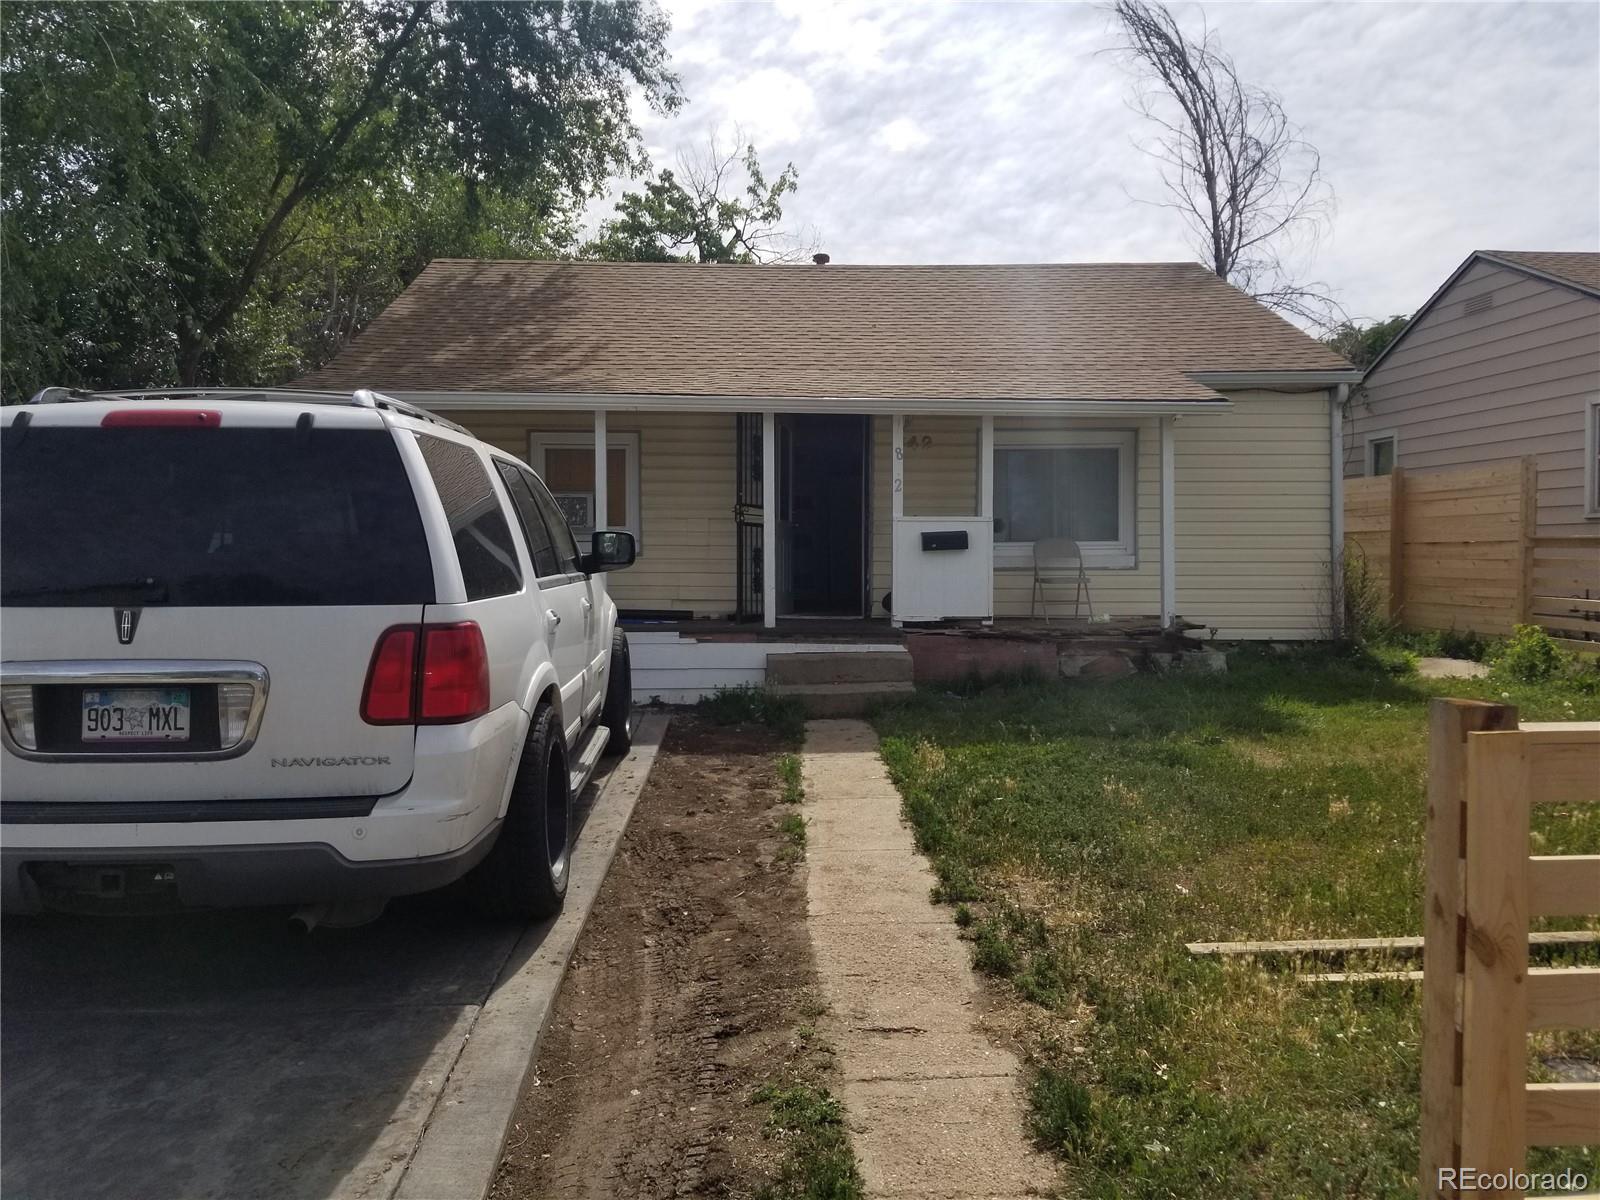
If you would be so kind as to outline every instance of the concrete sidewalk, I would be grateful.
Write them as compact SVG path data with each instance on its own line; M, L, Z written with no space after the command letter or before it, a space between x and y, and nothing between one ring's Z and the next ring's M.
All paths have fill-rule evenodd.
M863 721L832 720L809 722L802 764L808 822L808 924L825 995L843 1026L837 1044L843 1073L842 1096L869 1195L883 1197L1009 1197L1041 1194L1056 1185L1056 1170L1027 1143L1017 1058L991 1042L978 1027L979 994L966 949L946 915L929 902L935 876L915 850L911 831L900 818L901 801L880 760L876 735Z

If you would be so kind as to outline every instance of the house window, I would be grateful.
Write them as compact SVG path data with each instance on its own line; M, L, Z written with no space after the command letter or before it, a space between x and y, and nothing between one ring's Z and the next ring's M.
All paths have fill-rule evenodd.
M1078 541L1087 566L1128 567L1135 566L1135 464L1136 434L1132 431L1100 431L1033 433L997 430L995 457L996 564L1002 566L1031 566L1034 542L1061 536Z
M1585 464L1585 515L1589 518L1600 518L1600 400L1591 400L1587 408L1587 430Z
M591 431L535 432L530 435L530 463L544 482L581 545L595 529L595 480L594 439ZM639 434L607 432L607 527L632 532L641 550L643 543L640 526Z
M1369 435L1366 444L1366 472L1369 477L1387 476L1392 473L1396 464L1397 436L1393 434Z

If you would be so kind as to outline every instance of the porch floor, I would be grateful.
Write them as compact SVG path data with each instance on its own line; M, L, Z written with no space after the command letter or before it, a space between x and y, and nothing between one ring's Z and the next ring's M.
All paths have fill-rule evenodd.
M1162 629L1159 616L1135 616L1096 621L1080 618L1001 617L988 624L973 622L894 626L886 619L784 617L771 630L756 622L739 622L731 619L667 620L633 620L624 615L621 624L631 633L665 633L703 641L865 643L903 642L907 634L934 634L980 638L1011 638L1040 641L1094 640L1099 641L1157 641L1172 635ZM1180 622L1179 631L1199 627Z

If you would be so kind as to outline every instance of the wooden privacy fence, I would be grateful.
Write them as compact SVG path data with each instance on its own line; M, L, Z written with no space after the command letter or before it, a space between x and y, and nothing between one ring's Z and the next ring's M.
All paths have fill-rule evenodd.
M1534 804L1600 803L1600 723L1518 724L1514 707L1457 700L1433 700L1430 712L1422 1035L1420 1187L1425 1200L1471 1196L1522 1197L1513 1173L1524 1172L1528 1147L1600 1144L1600 1083L1527 1083L1528 1034L1539 1030L1600 1028L1600 968L1529 968L1529 923L1534 917L1600 915L1600 856L1529 857L1530 811ZM1511 1180L1507 1188L1459 1187L1468 1172Z
M1345 541L1359 549L1387 594L1389 618L1408 628L1470 631L1487 635L1506 635L1519 623L1541 623L1556 637L1583 644L1573 648L1600 650L1600 536L1538 537L1537 466L1532 456L1488 465L1423 472L1396 471L1386 476L1345 481Z

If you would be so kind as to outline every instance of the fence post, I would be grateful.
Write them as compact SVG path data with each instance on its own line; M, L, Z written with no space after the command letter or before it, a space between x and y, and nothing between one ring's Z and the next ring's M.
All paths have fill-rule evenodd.
M1535 539L1538 520L1538 469L1536 456L1528 455L1521 458L1521 480L1519 514L1519 531L1521 551L1516 623L1531 624L1534 605Z
M1520 732L1483 732L1467 738L1466 873L1466 948L1463 990L1461 1124L1462 1166L1491 1174L1524 1170L1527 1150L1526 1073L1528 1014L1528 849L1531 784L1527 742ZM1488 1196L1521 1197L1521 1189L1485 1191Z
M1425 881L1421 1064L1421 1113L1419 1183L1423 1200L1455 1200L1456 1188L1439 1188L1439 1168L1459 1166L1461 1060L1458 1038L1457 982L1463 971L1465 941L1464 900L1461 890L1461 867L1464 854L1463 808L1466 802L1467 735L1475 731L1516 728L1518 715L1514 706L1453 699L1435 699L1430 702Z
M1389 505L1390 509L1389 552L1390 575L1389 598L1389 617L1392 622L1398 623L1402 617L1406 593L1405 538L1405 470L1397 465L1391 470Z

